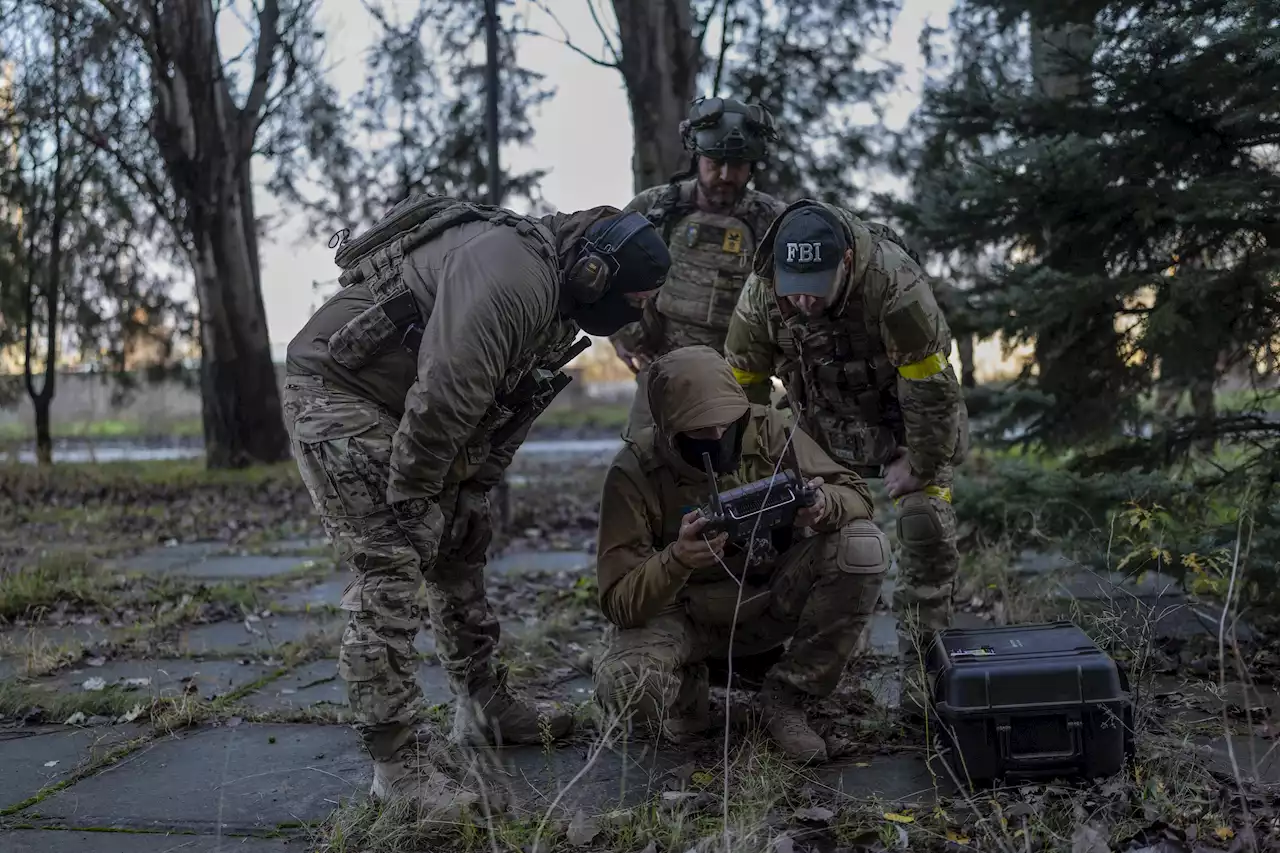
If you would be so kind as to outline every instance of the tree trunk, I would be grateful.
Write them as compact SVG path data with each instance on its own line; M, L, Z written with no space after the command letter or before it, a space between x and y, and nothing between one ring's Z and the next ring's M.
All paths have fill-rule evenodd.
M633 185L636 192L668 181L671 175L685 169L690 155L683 148L678 128L681 121L687 117L689 105L696 93L696 79L701 63L701 47L694 34L694 18L689 0L613 0L621 44L619 68L624 80L633 123L634 146L633 161Z
M211 0L189 0L164 7L150 48L155 105L151 127L173 188L186 208L185 226L201 318L203 424L208 468L235 468L286 460L290 453L265 318L250 167L255 135L264 110L275 53L281 41L279 0L265 0L257 17L260 27L252 85L243 109L234 105L222 66Z
M192 220L200 223L193 260L201 320L203 424L208 467L213 468L238 468L257 463L280 462L290 457L287 434L284 426L277 379L271 355L260 286L250 199L245 199L244 181L232 179L224 184L232 190L209 209L200 211Z
M976 387L974 355L974 335L968 333L957 336L957 349L961 367L961 387L971 389Z

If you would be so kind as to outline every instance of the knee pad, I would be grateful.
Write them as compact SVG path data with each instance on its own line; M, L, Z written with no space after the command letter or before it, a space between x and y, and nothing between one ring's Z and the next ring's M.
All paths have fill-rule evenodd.
M936 509L928 495L923 492L914 492L901 498L897 520L897 533L899 541L904 547L928 547L942 542L944 538L943 528Z
M675 702L679 681L676 675L661 668L656 662L644 657L614 657L600 661L595 668L594 676L596 699L608 710L645 721L659 721Z
M890 549L887 536L869 519L858 519L843 527L840 532L836 556L836 565L843 572L849 574L877 574L887 571L890 563Z

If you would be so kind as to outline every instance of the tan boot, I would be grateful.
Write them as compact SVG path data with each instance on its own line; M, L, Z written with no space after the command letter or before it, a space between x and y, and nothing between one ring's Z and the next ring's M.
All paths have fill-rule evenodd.
M494 745L536 744L563 739L571 733L573 726L572 714L558 710L547 712L541 710L530 700L512 693L506 685L507 672L505 667L498 667L493 675L472 685L469 694L458 697L450 740L455 744Z
M414 745L410 744L399 751L393 759L374 760L374 776L370 794L373 799L385 804L405 802L420 815L429 814L436 816L455 815L465 807L478 803L478 796L461 788L458 784L443 773L427 758L419 755Z
M805 763L824 763L828 757L825 741L810 726L806 714L801 705L799 695L783 685L766 684L761 694L763 709L769 734L784 754L793 759Z
M711 718L709 688L710 684L708 668L705 663L683 667L680 689L675 706L663 722L663 733L673 744L682 745L698 740L711 727Z

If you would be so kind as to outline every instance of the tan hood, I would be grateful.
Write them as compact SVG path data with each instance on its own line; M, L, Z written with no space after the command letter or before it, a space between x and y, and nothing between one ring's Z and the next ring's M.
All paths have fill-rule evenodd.
M654 448L671 462L685 468L689 468L675 451L673 440L675 434L733 422L745 415L750 409L749 401L725 359L709 346L700 345L679 348L654 361L651 366L648 387L648 400L655 424Z

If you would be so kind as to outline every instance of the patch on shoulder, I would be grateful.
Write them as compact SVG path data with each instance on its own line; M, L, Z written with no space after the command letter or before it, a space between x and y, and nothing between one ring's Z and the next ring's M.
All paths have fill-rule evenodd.
M912 353L925 349L931 344L933 337L933 324L930 319L930 314L937 312L928 310L932 305L926 306L925 299L932 303L932 298L927 287L916 289L904 302L885 316L884 321L892 348L901 353Z

